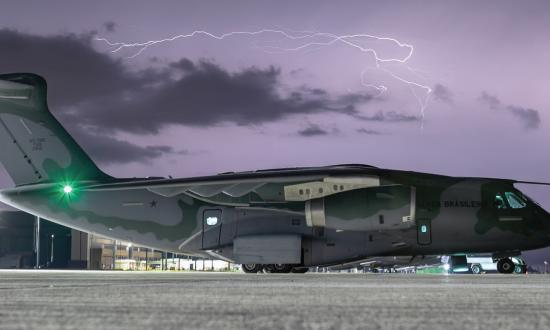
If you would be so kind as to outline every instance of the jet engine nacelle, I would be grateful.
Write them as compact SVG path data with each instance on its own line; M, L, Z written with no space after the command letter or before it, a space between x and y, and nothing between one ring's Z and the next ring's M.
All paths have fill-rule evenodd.
M358 189L306 201L305 207L306 221L308 226L320 227L338 230L357 231L404 229L414 226L416 191L414 187L399 185L392 185Z

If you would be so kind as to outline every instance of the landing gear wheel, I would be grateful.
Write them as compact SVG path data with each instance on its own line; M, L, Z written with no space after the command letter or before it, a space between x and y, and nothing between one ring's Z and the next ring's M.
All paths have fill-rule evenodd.
M475 264L471 266L471 270L473 274L481 274L482 270L480 265Z
M499 273L510 274L512 274L514 272L516 264L515 266L514 262L509 258L503 258L505 259L500 259L497 264L497 269Z
M296 268L292 268L291 273L304 273L308 272L309 268L305 267L294 267Z
M514 273L519 274L523 274L527 273L527 266L525 265L516 265L514 271Z
M263 267L262 265L258 264L242 264L242 268L243 272L248 273L257 273L261 271Z
M263 272L268 273L275 273L275 269L273 264L266 264L264 265L263 266Z
M272 267L272 273L290 273L293 268L292 265L288 264L273 264Z

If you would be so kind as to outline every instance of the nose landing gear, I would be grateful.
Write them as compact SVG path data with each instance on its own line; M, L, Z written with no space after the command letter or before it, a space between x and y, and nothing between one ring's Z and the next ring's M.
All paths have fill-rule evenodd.
M509 258L502 258L504 259L500 259L497 263L497 269L499 273L507 274L511 274L515 271L516 266L513 261Z

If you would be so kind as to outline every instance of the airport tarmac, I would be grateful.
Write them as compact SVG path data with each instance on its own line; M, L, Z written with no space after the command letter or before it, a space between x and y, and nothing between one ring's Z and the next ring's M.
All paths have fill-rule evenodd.
M451 275L373 274L265 274L219 273L40 271L14 271L0 271L0 329L180 329L232 329L243 328L266 329L340 329L420 329L550 329L550 275Z

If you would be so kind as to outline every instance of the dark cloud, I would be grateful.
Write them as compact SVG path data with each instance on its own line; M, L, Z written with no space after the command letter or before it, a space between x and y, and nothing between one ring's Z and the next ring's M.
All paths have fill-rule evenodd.
M86 130L80 129L71 132L73 136L94 161L104 165L113 164L117 164L133 162L147 163L166 154L182 153L175 151L172 147L159 145L157 146L139 146L132 143L99 133L95 134Z
M351 115L357 113L356 109L355 109L354 105L361 104L365 103L373 99L372 95L365 93L349 93L338 96L336 102L340 107L340 111L345 112ZM316 95L329 95L326 91L318 89L312 89L312 93Z
M117 25L116 23L112 21L108 21L103 24L104 29L109 33L112 33L116 31Z
M147 162L164 154L174 152L168 147L143 147L102 134L94 134L81 125L79 117L83 108L94 112L93 106L100 100L112 99L130 91L131 88L151 80L128 71L119 60L114 59L97 52L91 47L92 35L64 35L47 37L30 35L11 30L0 30L0 43L2 47L2 61L0 61L0 72L32 72L44 76L48 81L48 95L50 106L55 114L66 126L76 139L92 157L102 163Z
M77 35L35 36L12 30L0 30L0 43L3 49L0 71L5 72L23 71L40 73L49 81L50 104L63 123L99 128L111 133L120 130L137 133L157 133L165 125L176 124L198 126L207 126L228 122L245 125L275 121L296 114L311 114L323 112L334 112L350 115L357 115L359 105L372 99L369 94L351 94L334 97L322 89L305 87L284 93L280 81L281 71L275 67L261 68L252 67L236 72L229 72L216 64L205 60L194 62L184 59L168 65L166 69L131 71L119 60L93 49L93 34Z
M540 125L541 119L538 111L533 109L528 108L524 108L516 106L506 106L506 110L510 112L521 120L522 120L526 129L537 129Z
M157 86L145 89L125 99L108 99L108 105L97 107L96 111L87 111L84 116L80 115L78 120L84 120L87 124L109 128L119 128L138 133L157 133L164 125L173 124L200 126L212 126L226 121L242 125L260 124L274 121L297 114L313 114L323 112L337 112L345 114L357 114L356 106L370 100L372 96L358 95L349 95L333 98L325 90L314 88L299 88L283 95L280 91L280 70L274 67L262 68L250 67L238 72L229 72L213 62L202 60L194 63L186 58L170 65L170 75L166 74Z
M487 92L482 92L481 96L479 97L479 101L494 110L505 111L513 115L519 119L523 124L525 129L536 129L540 126L541 120L538 110L512 105L503 105L502 103L496 96L488 94Z
M115 138L117 131L150 134L155 134L166 125L177 124L195 126L209 126L227 122L243 125L251 125L275 121L292 115L330 112L348 115L361 120L384 122L405 122L418 121L420 117L394 112L379 112L371 116L362 114L357 108L373 99L368 93L351 93L334 96L323 89L306 86L288 90L281 85L281 70L274 67L263 68L251 67L235 72L231 72L210 61L182 59L176 62L168 63L164 69L129 70L123 61L94 49L94 34L41 36L27 34L12 30L0 30L0 43L2 47L2 60L0 64L0 72L35 72L45 77L49 85L49 102L54 113L91 155L101 163L148 162L164 155L177 153L170 146L140 146ZM301 136L316 136L332 134L337 130L327 131L316 125L312 125L297 133ZM106 22L104 28L109 31L114 31L117 25L113 22ZM436 87L437 92L443 97L445 89ZM365 130L360 133L371 134L375 132Z
M328 131L323 129L317 125L313 124L311 124L306 128L302 130L301 130L297 133L301 136L307 137L318 136L328 135L331 133Z
M432 93L435 100L451 104L453 103L453 95L451 91L446 87L439 83L434 86Z
M491 109L498 109L501 105L501 103L499 99L495 96L491 95L484 91L479 98L479 101L484 104L488 105Z
M386 122L416 122L421 120L421 117L419 116L412 115L400 113L393 111L383 112L385 111L379 111L373 115L365 115L353 114L356 118L367 121Z
M358 133L370 135L381 135L382 133L378 131L370 129L362 128L356 130Z
M302 68L297 68L299 69L293 69L289 71L290 76L295 78L300 76L304 74L305 72L306 71Z
M84 102L91 102L119 95L123 92L145 83L144 78L127 70L120 61L93 50L91 44L93 36L91 34L79 35L72 34L51 36L36 36L5 29L0 31L0 42L2 46L0 66L0 72L32 72L42 75L47 79L49 86L49 92L48 96L51 104L59 107L74 106Z
M169 64L165 69L130 71L121 60L98 51L94 47L94 37L93 33L46 36L32 35L4 28L0 33L0 44L2 48L0 72L32 72L44 76L48 82L48 98L52 111L80 141L93 157L104 163L115 163L131 161L147 161L175 151L166 146L139 146L113 137L119 131L139 133L158 133L163 126L173 124L205 126L228 122L244 125L275 121L291 115L333 112L349 115L358 115L357 106L373 99L369 94L350 94L333 97L324 89L304 87L283 93L280 81L280 70L274 67L263 69L252 67L236 72L229 72L216 64L205 60L195 62L185 59ZM116 24L108 21L103 28L114 31Z

